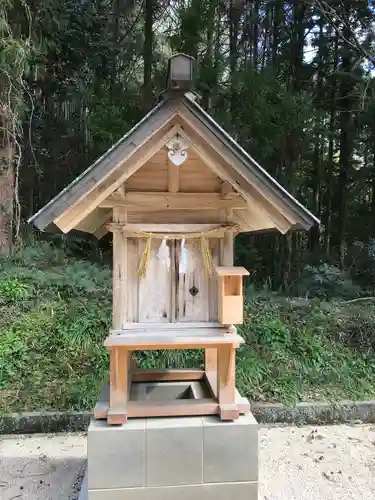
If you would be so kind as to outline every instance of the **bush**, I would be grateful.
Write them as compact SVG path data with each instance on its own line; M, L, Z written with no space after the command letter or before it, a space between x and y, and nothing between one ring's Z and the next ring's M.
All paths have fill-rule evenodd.
M297 285L297 290L299 294L308 297L333 298L334 297L347 299L357 297L362 293L360 287L354 283L348 271L342 270L335 266L325 263L323 263L318 266L306 266Z
M16 278L8 278L0 280L0 304L8 304L13 302L17 302L31 295L32 291L32 287L23 282Z
M83 260L74 259L63 251L46 242L37 242L18 250L10 259L1 259L0 264L0 411L59 409L79 409L91 407L108 370L108 355L102 344L111 321L111 277L109 268Z
M270 298L254 299L248 303L245 324L240 329L247 343L239 349L237 369L238 373L237 381L240 391L252 399L291 402L312 398L322 398L337 399L341 397L358 398L371 397L375 380L375 354L373 349L363 349L363 342L354 344L350 327L358 311L347 314L347 305L343 302L323 302L319 300L297 299L270 296ZM368 344L371 337L364 335ZM375 306L371 318L375 318Z

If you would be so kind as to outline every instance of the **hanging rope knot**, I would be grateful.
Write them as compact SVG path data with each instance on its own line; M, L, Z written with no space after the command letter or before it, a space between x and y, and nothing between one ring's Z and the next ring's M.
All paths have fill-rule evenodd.
M152 235L148 235L146 242L146 245L139 265L138 272L139 277L144 278L146 275L147 271L147 267L151 250Z
M107 228L114 229L122 229L128 233L133 234L146 239L146 244L138 269L138 276L143 279L147 273L147 269L151 251L152 240L174 240L180 241L182 240L201 239L201 250L204 264L205 272L208 277L212 277L214 273L214 267L212 259L208 237L225 232L235 232L239 230L238 225L228 225L222 226L201 232L175 233L159 233L138 231L116 224L108 224Z
M117 223L111 223L106 226L109 230L122 230L129 234L133 234L146 239L146 245L142 255L138 270L138 276L144 278L147 273L147 268L150 256L152 240L179 241L183 240L200 239L201 241L201 250L204 263L205 272L208 277L212 277L214 273L214 267L212 259L208 237L227 232L239 232L240 229L238 225L226 225L200 232L174 233L162 233L138 231Z
M206 236L202 236L201 239L201 248L204 264L205 272L208 277L212 277L212 276L214 272L214 268L208 240Z

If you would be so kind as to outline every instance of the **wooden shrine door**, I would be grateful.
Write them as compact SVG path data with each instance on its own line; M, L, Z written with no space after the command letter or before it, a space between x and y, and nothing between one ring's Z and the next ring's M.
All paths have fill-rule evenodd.
M177 264L175 285L176 289L176 305L174 318L176 322L203 322L218 321L218 303L217 280L216 275L208 277L205 270L201 247L201 242L198 238L190 241L185 241L185 246L187 254L187 265L184 273L179 273L179 267L181 256L181 246L180 242L176 242L176 266ZM219 242L217 238L209 240L212 259L215 266L219 265Z
M145 239L137 238L128 238L127 306L127 323L141 323L218 322L218 303L217 280L216 276L208 277L205 272L200 239L185 241L186 255L186 264L182 273L180 268L181 254L181 241L168 241L170 265L165 260L161 259L159 252L161 241L156 239L152 241L146 276L140 279L137 274L138 268L146 243ZM212 258L214 265L219 265L219 240L211 237L209 241Z

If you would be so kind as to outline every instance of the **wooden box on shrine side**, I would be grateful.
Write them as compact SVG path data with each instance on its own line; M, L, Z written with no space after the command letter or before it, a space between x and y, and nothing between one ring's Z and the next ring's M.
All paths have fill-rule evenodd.
M216 267L216 271L219 281L219 298L219 322L224 325L237 324L243 324L243 318L244 303L243 292L243 276L248 276L249 272L244 267L234 267L229 266L225 267Z

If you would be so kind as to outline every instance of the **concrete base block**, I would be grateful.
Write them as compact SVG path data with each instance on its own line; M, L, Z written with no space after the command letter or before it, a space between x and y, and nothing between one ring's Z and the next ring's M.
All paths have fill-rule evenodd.
M258 481L258 426L253 416L250 414L233 421L220 421L218 416L207 417L203 417L203 438L204 442L203 469L203 481L208 483L238 481Z
M89 492L89 500L187 500L258 500L258 487L257 483L241 482L243 483L222 483L198 485L191 485L168 487L135 488L125 489L103 490L93 490Z
M88 430L88 500L173 500L177 499L182 500L253 500L257 500L258 462L258 425L251 413L231 422L222 422L218 416L206 417L182 417L131 419L123 426L108 426L106 421L92 420Z
M223 483L169 487L135 488L107 490L90 490L90 499L99 500L172 500L177 499L182 500L258 500L258 482L243 482L241 483ZM85 476L82 485L78 500L88 500L87 476Z
M87 450L88 490L96 489L138 487L146 485L146 419L133 419L121 426L109 426L106 421L93 420L90 424L88 431Z

